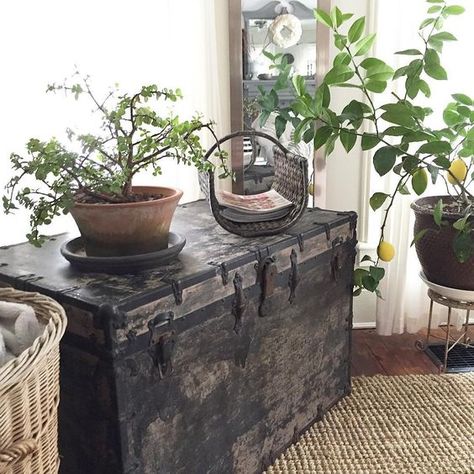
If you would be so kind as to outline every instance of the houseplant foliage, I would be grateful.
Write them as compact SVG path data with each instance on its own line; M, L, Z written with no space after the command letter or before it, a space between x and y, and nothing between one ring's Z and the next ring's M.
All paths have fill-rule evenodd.
M40 234L40 226L51 223L54 217L70 211L76 203L109 204L128 203L157 199L161 196L134 192L132 185L134 176L141 171L150 170L156 175L161 174L160 159L171 157L182 163L195 166L201 171L208 171L214 165L203 161L204 151L200 139L199 131L208 130L216 139L211 123L197 116L189 120L181 120L169 106L183 97L180 90L163 88L153 85L144 86L132 94L121 93L116 86L102 97L92 90L89 78L76 73L68 83L48 85L47 92L61 91L78 99L84 97L91 103L100 123L99 133L80 133L67 128L68 145L61 143L55 138L45 141L31 137L26 146L27 155L12 153L10 159L15 175L7 185L7 195L3 197L3 205L6 213L13 211L20 205L30 211L31 232L26 236L33 245L40 246L46 237ZM219 150L216 154L220 160L223 177L229 175L225 165L226 153ZM33 178L35 186L28 184Z
M260 103L262 109L261 122L265 122L271 112L277 112L276 133L280 137L289 121L295 127L294 141L313 142L316 150L324 146L326 154L330 156L338 140L348 153L357 144L364 150L373 150L373 165L380 177L394 172L398 179L392 193L375 192L369 200L373 211L383 207L384 212L376 262L366 255L362 259L367 265L355 270L354 281L356 295L364 289L378 293L378 284L385 274L379 260L389 261L393 258L395 249L384 238L384 232L390 211L398 194L422 195L431 183L444 180L451 198L448 205L461 215L452 223L442 217L447 205L440 199L433 208L435 223L440 232L445 226L453 226L452 250L459 262L466 262L474 253L474 242L472 224L474 197L470 190L474 176L471 172L474 153L474 100L463 93L453 94L443 113L444 127L437 129L428 126L427 120L434 110L418 103L426 103L431 94L429 81L445 81L448 75L441 63L440 57L445 42L456 40L455 36L444 28L445 20L452 15L463 14L464 8L457 5L449 5L443 0L428 0L428 16L419 27L420 47L395 53L406 58L406 64L396 70L377 57L366 57L375 41L375 34L365 34L365 17L354 19L352 14L343 13L336 7L329 13L319 9L314 10L318 22L332 30L335 45L339 52L335 57L331 68L313 95L307 93L304 78L298 75L290 76L290 69L282 56L264 52L279 72L279 77L274 88L268 92L261 90ZM335 87L346 87L361 90L365 101L352 100L339 112L331 108L331 89ZM392 81L401 81L403 93L399 95L392 93L390 101L379 106L375 104L374 94L380 94L392 86ZM284 108L279 107L278 92L291 84L296 97L290 105ZM414 242L421 240L431 230L422 228L414 237Z

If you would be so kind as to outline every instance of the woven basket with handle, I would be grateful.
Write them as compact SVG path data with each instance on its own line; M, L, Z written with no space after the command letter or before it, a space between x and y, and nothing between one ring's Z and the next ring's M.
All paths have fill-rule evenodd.
M274 154L275 174L272 188L292 203L293 207L284 218L268 221L257 221L249 223L238 223L225 218L222 214L222 207L218 201L215 191L214 172L209 172L208 186L209 186L208 194L211 210L217 222L226 230L232 233L246 237L273 235L284 232L296 223L301 217L306 209L308 201L308 166L306 158L293 154L287 149L274 137L262 132L250 130L234 132L222 138L208 150L205 159L210 159L216 148L225 142L236 137L249 137L253 139L259 137L269 140L275 145L273 150Z
M59 342L64 333L66 325L66 317L63 308L53 300L40 294L18 291L12 288L0 288L0 300L26 304L33 307L40 322L46 324L42 335L38 337L30 348L0 368L0 474L53 474L58 472L59 460L57 442L57 410L59 399Z

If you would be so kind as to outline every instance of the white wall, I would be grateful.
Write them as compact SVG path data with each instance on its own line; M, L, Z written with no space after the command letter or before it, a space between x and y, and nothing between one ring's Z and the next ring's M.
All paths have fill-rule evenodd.
M0 116L0 195L11 174L8 157L12 151L21 153L27 140L32 136L47 139L52 136L63 138L65 128L76 124L85 130L90 128L90 106L85 107L60 95L45 95L46 84L61 81L72 74L76 64L82 73L91 75L93 83L100 89L117 82L126 90L132 90L146 84L153 83L172 88L181 87L185 98L178 107L183 117L191 117L197 110L218 123L217 131L220 135L229 129L228 29L227 2L222 0L112 0L69 2L61 0L0 2L0 43L2 47L2 74L0 78L0 89L2 109ZM199 198L196 171L189 167L178 167L173 163L166 163L163 177L140 176L136 182L159 182L185 189L183 202ZM23 211L6 217L0 211L0 245L22 241L28 228L28 217ZM69 217L63 217L46 229L45 233L55 233L75 228Z
M371 239L367 230L369 225L368 212L368 188L370 184L370 174L371 158L368 153L362 151L358 145L348 154L338 142L335 150L327 160L326 165L326 201L325 208L339 210L355 210L358 214L358 233L360 252L363 256L367 252L374 252L375 243ZM333 0L332 4L337 6L344 12L354 13L353 20L362 16L366 16L366 31L373 31L374 2L370 0L360 0L356 2L349 0ZM354 300L354 324L361 326L374 324L376 299L373 294L365 293ZM339 110L352 99L364 101L363 93L354 89L340 88L331 88L332 102L336 110ZM331 36L330 58L331 64L334 57L339 51L333 44Z

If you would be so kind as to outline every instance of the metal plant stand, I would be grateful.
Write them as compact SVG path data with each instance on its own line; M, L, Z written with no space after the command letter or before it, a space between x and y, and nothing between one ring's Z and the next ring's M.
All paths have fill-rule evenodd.
M424 340L419 339L415 343L416 348L421 351L425 351L438 366L440 372L474 370L472 363L474 360L474 347L469 336L469 321L470 311L474 309L474 303L455 300L442 296L429 288L428 293L430 300L429 318L426 336ZM445 333L444 338L431 333L431 329L433 308L435 302L448 308L448 316L446 328L442 328ZM453 338L451 324L452 308L464 310L466 314L465 320L459 335L459 331ZM454 369L449 365L448 361L449 355L455 353L459 357L466 359L465 367L458 367ZM430 344L431 339L443 340L445 344Z

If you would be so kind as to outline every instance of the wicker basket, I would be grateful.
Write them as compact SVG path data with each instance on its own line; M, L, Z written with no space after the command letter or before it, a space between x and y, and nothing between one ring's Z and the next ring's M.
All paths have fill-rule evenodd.
M57 410L59 399L59 342L65 330L66 322L65 312L59 304L43 295L18 291L11 288L0 288L0 300L27 304L33 307L39 320L46 324L43 334L37 338L30 348L0 368L0 474L52 474L58 472L59 462L57 442Z
M219 225L229 232L246 237L274 235L286 231L298 221L306 210L308 202L308 167L306 158L294 154L289 151L274 137L265 133L252 130L246 130L232 133L224 137L211 147L205 156L205 160L209 160L216 148L226 141L236 137L264 138L274 143L275 178L271 187L288 200L293 203L293 207L286 217L276 220L246 223L238 223L225 218L222 214L222 207L219 203L215 194L214 173L210 171L208 183L209 187L208 197L212 213Z

